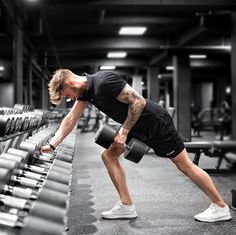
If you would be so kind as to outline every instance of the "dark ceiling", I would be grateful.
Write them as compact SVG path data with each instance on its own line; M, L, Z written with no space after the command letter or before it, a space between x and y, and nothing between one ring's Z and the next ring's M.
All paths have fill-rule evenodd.
M1 0L0 25L5 26L0 35L0 53L1 59L9 59L9 44L12 49L11 37L12 30L10 25L16 22L20 26L19 19L22 23L22 27L26 39L24 44L26 51L35 53L38 64L46 64L50 72L59 67L65 67L79 71L88 69L95 70L101 65L116 65L118 69L125 71L132 71L153 66L161 67L167 64L171 64L171 56L175 54L207 54L207 60L192 60L191 64L193 68L221 68L229 65L230 55L230 50L223 46L230 46L230 36L231 28L230 23L231 11L236 9L236 0L230 0L82 0L36 0L32 2L25 0ZM147 32L141 36L119 36L118 32L121 26L147 26ZM105 56L111 51L124 51L128 53L126 59L109 59Z

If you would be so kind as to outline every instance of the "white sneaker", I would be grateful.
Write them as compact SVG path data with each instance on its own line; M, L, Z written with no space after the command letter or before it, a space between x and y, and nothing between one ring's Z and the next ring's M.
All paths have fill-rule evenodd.
M126 205L122 204L123 203L119 201L111 210L107 211L101 213L101 216L106 219L114 219L131 218L135 218L137 217L137 213L134 205L132 203L131 207L130 205Z
M214 203L211 203L210 207L208 209L201 213L194 216L195 219L199 221L206 222L211 222L222 221L229 220L232 218L230 213L228 205L224 206L226 207L221 207L218 205Z

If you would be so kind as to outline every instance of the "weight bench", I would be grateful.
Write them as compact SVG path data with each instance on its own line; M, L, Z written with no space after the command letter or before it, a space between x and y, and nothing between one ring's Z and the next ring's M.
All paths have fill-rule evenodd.
M236 152L236 141L202 141L198 142L184 142L187 152L195 154L193 162L194 164L198 165L202 153L203 153L207 156L212 157L218 157L218 161L216 167L216 169L206 169L207 172L212 173L222 173L223 171L222 169L220 172L220 167L223 160L224 159L232 165L232 161L228 158L227 159L226 153L231 152ZM229 169L228 172L230 171Z

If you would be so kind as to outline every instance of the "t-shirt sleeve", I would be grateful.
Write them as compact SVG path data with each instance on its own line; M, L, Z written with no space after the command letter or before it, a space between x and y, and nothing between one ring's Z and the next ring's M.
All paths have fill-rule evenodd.
M119 95L125 86L126 85L126 81L119 75L114 73L110 73L106 75L102 85L103 87L103 91L115 98Z

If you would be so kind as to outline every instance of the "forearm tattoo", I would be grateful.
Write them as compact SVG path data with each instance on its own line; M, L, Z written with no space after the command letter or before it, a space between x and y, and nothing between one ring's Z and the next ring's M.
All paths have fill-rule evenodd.
M127 86L122 90L122 91L119 96L118 99L129 104L128 110L128 114L126 119L123 125L124 128L129 130L132 128L139 118L144 108L146 102L144 98L137 92L131 87Z

